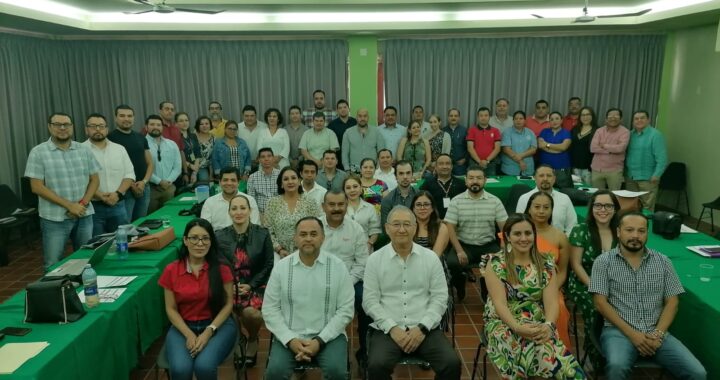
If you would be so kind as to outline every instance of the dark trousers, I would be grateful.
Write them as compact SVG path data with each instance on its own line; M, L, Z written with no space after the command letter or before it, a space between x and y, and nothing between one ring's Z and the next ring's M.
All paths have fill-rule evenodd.
M460 242L468 258L468 265L464 266L460 264L457 254L453 248L446 255L447 263L451 276L451 283L458 289L464 289L466 281L463 271L470 265L476 265L480 263L484 255L492 253L496 253L501 250L498 244L495 240L483 245L473 245ZM484 286L484 280L481 278L481 287Z
M366 351L366 343L368 327L372 320L365 312L362 306L363 296L363 281L359 281L354 285L355 295L355 308L356 314L358 318L358 326L359 350L364 356Z
M460 379L461 371L461 361L442 331L433 328L428 334L420 345L412 355L428 361L435 374L435 379L449 380ZM374 380L381 380L390 379L396 365L404 354L401 349L389 335L374 329L370 329L368 357L368 378Z

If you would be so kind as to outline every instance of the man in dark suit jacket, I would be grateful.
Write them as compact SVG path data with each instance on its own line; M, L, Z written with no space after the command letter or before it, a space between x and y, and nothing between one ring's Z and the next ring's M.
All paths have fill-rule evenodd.
M450 200L457 195L466 191L466 186L463 180L452 176L452 167L453 169L452 158L447 154L441 154L437 159L435 167L435 176L427 176L421 188L422 190L426 190L432 194L433 198L433 202L436 206L440 218L444 219Z

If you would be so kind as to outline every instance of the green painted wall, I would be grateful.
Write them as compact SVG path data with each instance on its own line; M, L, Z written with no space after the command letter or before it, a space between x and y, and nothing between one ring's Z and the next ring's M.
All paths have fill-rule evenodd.
M717 122L718 108L720 104L720 52L715 52L718 25L709 25L700 27L677 30L668 39L661 92L659 114L657 123L665 135L667 142L670 161L684 162L688 168L688 189L691 215L698 217L703 203L709 202L720 196L720 127ZM674 194L663 194L660 203L674 207ZM720 225L720 217L715 223Z
M368 108L370 117L370 124L375 124L374 121L377 120L377 50L378 41L376 36L356 36L347 38L349 50L349 100L348 98L353 116L359 108Z

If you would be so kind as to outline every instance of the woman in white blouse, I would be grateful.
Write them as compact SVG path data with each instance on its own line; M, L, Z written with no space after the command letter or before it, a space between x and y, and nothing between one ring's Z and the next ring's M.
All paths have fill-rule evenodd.
M261 130L258 138L257 149L268 147L273 150L276 168L283 168L290 165L289 158L290 142L286 129L280 128L283 122L283 118L281 112L275 108L269 108L264 115L264 119L268 126L268 128Z
M381 232L380 219L374 206L362 199L363 190L360 179L356 176L352 175L343 180L343 189L348 199L347 216L362 226L365 232L368 236L368 242L369 254L374 251L373 245L377 240Z

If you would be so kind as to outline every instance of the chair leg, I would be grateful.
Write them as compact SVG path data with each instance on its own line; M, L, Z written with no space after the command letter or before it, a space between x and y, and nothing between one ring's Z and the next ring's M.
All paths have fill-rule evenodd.
M709 211L710 211L711 227L711 232L714 232L714 216L714 211L711 207Z
M471 380L475 380L475 376L477 372L478 365L478 361L480 356L480 354L482 347L482 343L479 343L474 358L472 375L471 376Z
M577 315L577 306L573 306L573 333L575 337L574 341L577 354L576 357L580 357L579 352L580 354L579 336L578 332ZM580 363L582 366L584 363L582 360Z
M689 201L688 194L686 190L684 190L684 192L686 203L686 209L688 213L688 215L690 214Z
M700 223L702 220L704 214L705 208L704 206L702 210L701 209L701 214L699 215L698 220L696 226L696 231L699 227Z

